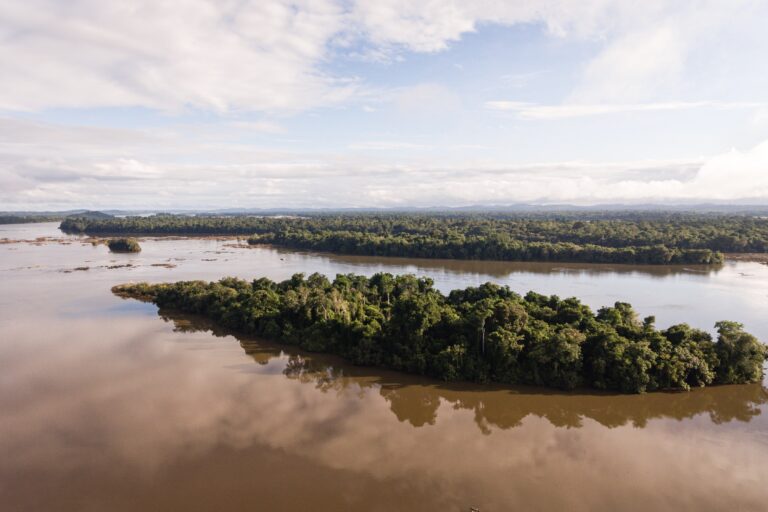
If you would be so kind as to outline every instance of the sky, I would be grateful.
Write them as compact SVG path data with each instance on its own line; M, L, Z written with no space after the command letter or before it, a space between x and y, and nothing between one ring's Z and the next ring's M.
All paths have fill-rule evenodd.
M768 203L768 0L313 0L299 1L265 0L0 0L0 210L286 208L445 206L529 204Z

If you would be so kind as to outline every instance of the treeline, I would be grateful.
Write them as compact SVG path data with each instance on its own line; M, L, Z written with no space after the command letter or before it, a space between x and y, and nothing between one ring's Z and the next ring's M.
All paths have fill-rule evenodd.
M719 334L716 341L707 333L684 324L657 331L653 316L640 321L629 304L618 302L612 307L601 308L596 314L574 298L564 299L530 292L523 297L506 288L489 283L444 295L434 288L431 279L380 273L368 278L356 275L337 275L333 283L320 274L298 275L279 283L263 278L251 282L229 277L217 282L188 281L171 284L131 284L112 288L119 295L153 302L160 307L203 315L223 327L297 346L305 350L337 354L359 365L386 367L449 381L461 380L535 385L571 389L582 386L632 393L666 389L687 389L704 385L760 382L768 350L753 336L743 331L741 324L725 321L715 324Z
M387 214L368 214L297 217L210 216L161 215L103 219L67 218L60 226L65 231L93 234L212 235L218 234L243 235L305 231L312 233L329 232L366 233L379 236L419 235L432 238L449 239L460 237L496 238L530 242L588 244L615 248L664 245L669 248L688 249L704 249L723 252L768 252L768 219L760 217L669 214L652 217L638 213L636 218L625 215L619 218L594 220L572 219L565 215L561 218L511 217L491 215Z
M250 243L270 243L295 248L354 254L414 257L504 260L614 263L687 264L717 264L723 261L722 252L768 252L768 219L755 217L681 214L639 215L635 218L625 213L619 218L604 219L521 217L490 215L388 214L325 215L305 217L203 216L165 215L101 219L72 218L63 220L60 228L66 232L100 235L148 234L153 235L252 235Z
M249 244L272 244L290 248L348 254L363 255L480 260L609 263L660 264L718 264L724 261L723 254L706 249L689 249L669 248L663 245L639 247L635 246L616 248L590 244L580 245L572 243L525 242L498 235L484 236L467 236L458 234L447 239L424 235L405 234L393 235L376 235L368 233L322 231L318 232L300 231L287 231L252 236L248 240Z
M74 221L79 219L85 221L91 220L112 218L111 215L96 211L80 211L82 212L72 213L65 212L59 213L0 213L0 224L13 224L36 223L64 221Z
M285 225L286 219L277 217L215 216L198 216L162 214L148 216L116 217L104 219L67 218L60 225L60 229L66 233L83 233L91 235L185 235L193 236L216 235L250 235L256 233L263 233L280 229Z
M48 215L0 215L0 224L20 224L31 223L54 222L62 220L62 216Z

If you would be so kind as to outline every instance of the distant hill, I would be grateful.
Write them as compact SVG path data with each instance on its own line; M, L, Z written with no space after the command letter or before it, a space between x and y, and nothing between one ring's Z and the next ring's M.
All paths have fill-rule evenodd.
M0 212L0 225L5 224L20 224L50 222L59 222L67 218L89 220L103 220L113 218L113 216L99 211L75 210L77 211L57 212Z
M97 220L113 218L115 216L99 211L83 211L75 214L67 215L66 218L78 218L92 220Z

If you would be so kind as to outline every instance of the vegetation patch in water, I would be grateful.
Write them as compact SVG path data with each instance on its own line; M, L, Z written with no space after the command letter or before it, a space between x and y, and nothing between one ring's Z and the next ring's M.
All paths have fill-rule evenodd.
M338 275L332 282L320 274L298 275L279 283L263 278L251 282L229 277L216 282L188 281L165 284L127 284L114 287L112 291L121 296L152 302L161 307L202 315L225 327L300 347L306 350L338 354L356 364L391 368L450 381L461 380L515 384L529 384L567 389L586 387L632 393L668 389L686 389L713 384L735 384L761 381L768 349L736 322L722 321L715 324L718 334L716 341L708 333L681 323L661 331L655 328L653 316L640 321L629 304L620 302L594 312L574 298L564 299L530 292L524 296L492 283L450 292L447 297L434 288L431 279L380 273L369 278L352 274Z
M110 239L107 244L111 252L133 253L137 253L141 251L141 248L137 240L133 238L117 238L113 239Z

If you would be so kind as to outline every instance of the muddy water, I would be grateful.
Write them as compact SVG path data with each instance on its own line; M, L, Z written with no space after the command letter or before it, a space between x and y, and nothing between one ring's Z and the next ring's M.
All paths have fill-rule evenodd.
M334 358L311 355L213 329L203 321L112 296L108 289L116 283L141 280L215 279L224 275L286 277L295 272L409 272L432 276L442 290L492 280L517 289L578 296L593 307L626 299L643 314L656 314L659 325L683 321L708 329L718 319L738 320L764 340L768 340L768 265L734 262L719 269L527 264L355 258L237 247L232 241L200 240L144 241L139 255L110 255L105 248L66 238L60 242L0 243L0 510L469 510L470 506L483 510L768 510L768 394L762 385L719 387L687 393L622 396L449 385L372 369L351 367ZM0 226L0 238L31 240L39 236L61 237L54 225Z

